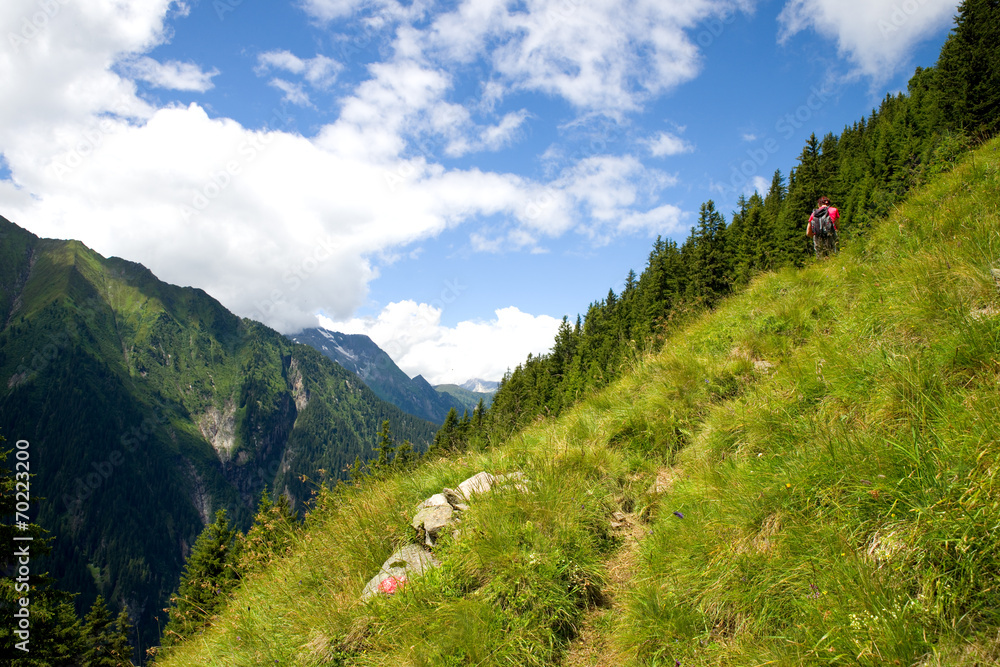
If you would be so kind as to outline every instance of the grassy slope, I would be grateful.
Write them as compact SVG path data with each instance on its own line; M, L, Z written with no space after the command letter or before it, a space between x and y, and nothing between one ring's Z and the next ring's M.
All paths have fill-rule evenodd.
M295 554L246 582L215 626L163 659L167 665L395 665L404 664L533 665L557 663L604 582L604 565L621 545L608 530L608 515L620 506L649 520L634 584L598 629L627 663L643 665L976 664L1000 658L998 569L1000 565L1000 494L995 479L1000 451L1000 299L992 271L1000 255L1000 222L994 196L1000 189L1000 142L992 142L913 198L870 234L866 243L804 270L763 276L746 291L671 339L663 353L641 361L623 380L554 421L536 424L501 448L425 465L416 472L324 497L299 539ZM528 496L500 492L474 503L457 538L437 550L446 565L394 597L362 606L356 599L362 585L394 547L409 539L408 521L418 500L479 470L525 470L536 489ZM668 494L649 493L650 482L666 465L675 481Z

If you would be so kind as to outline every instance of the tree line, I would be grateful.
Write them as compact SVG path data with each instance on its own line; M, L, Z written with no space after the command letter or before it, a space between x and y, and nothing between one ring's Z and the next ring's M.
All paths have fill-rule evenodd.
M624 364L640 354L658 349L672 328L746 286L757 273L802 265L810 258L811 244L805 233L806 222L819 196L827 195L842 212L841 240L863 236L874 221L884 217L911 189L952 166L965 150L996 133L1000 119L1000 3L995 0L966 0L959 6L954 28L944 44L935 67L917 69L904 93L886 96L877 109L837 134L810 135L788 176L775 170L767 191L740 197L728 223L713 201L702 203L697 221L683 243L657 237L641 275L629 270L620 294L611 289L603 299L594 302L572 322L564 316L549 353L529 357L505 375L489 409L459 422L451 416L436 436L436 450L498 443L539 417L555 416L586 394L609 384L619 375Z

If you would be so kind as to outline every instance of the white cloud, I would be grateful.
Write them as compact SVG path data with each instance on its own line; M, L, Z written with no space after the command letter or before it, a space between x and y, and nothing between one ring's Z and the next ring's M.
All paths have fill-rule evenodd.
M955 0L910 0L906 3L895 0L789 0L779 16L781 27L779 38L782 43L801 31L812 28L822 35L836 41L840 55L847 58L854 64L857 72L878 81L887 79L906 63L908 57L917 43L948 25L959 3Z
M482 146L488 150L498 150L511 142L517 132L529 115L525 108L518 111L506 114L497 125L481 129L480 135Z
M496 125L482 126L474 123L467 109L460 105L442 103L434 109L432 125L435 131L450 138L444 152L450 157L460 157L468 153L486 151L497 151L513 143L529 114L525 109L506 114Z
M660 157L676 155L694 151L694 146L680 137L668 132L660 132L653 138L648 143L651 154L655 157Z
M125 68L132 77L145 81L155 87L172 90L200 92L205 92L214 87L212 79L220 73L218 69L213 68L211 72L205 72L197 65L193 63L183 63L176 61L161 63L148 57L143 57L126 64Z
M573 196L580 206L584 208L588 217L598 222L615 224L624 216L633 212L633 207L641 207L656 200L663 189L676 185L677 177L658 170L646 169L639 160L631 156L597 156L585 159L566 171L556 183L561 188Z
M303 0L302 4L304 9L311 15L322 20L330 20L346 16L367 4L369 0Z
M270 86L275 88L283 92L283 101L299 106L307 107L312 106L308 93L306 93L302 84L290 82L280 78L273 78L268 82Z
M545 315L533 316L512 306L495 310L495 318L488 321L463 321L451 328L441 324L442 307L407 300L388 304L376 318L355 318L340 322L320 315L319 326L341 332L366 334L389 354L401 369L411 376L421 375L433 384L462 382L474 377L499 380L507 370L523 362L528 354L541 354L550 350L561 320Z
M504 0L464 0L453 12L437 17L427 37L427 50L464 63L485 54L509 86L561 96L579 109L594 110L614 115L638 108L643 100L671 89L695 76L700 68L700 53L686 32L706 18L744 7L745 3L722 0L694 0L667 2L656 0L597 0L585 3L562 0L531 0L515 3Z
M317 55L313 58L304 60L285 50L277 50L263 53L258 56L258 73L262 74L273 69L277 69L300 75L313 86L319 88L327 88L332 84L343 67L340 63L323 55Z
M744 142L753 142L758 139L757 135L753 133L745 133L741 135Z
M755 192L759 193L762 196L766 196L770 188L771 181L759 175L752 178L746 189L746 194L751 195Z
M672 205L664 205L648 211L626 214L619 223L619 229L624 232L642 232L652 235L660 235L669 236L685 230L684 222L687 217L681 209Z
M572 231L602 242L616 234L643 231L671 223L673 213L657 196L677 178L645 167L632 156L594 156L563 169L547 182L475 169L448 169L418 149L415 141L432 133L454 143L464 138L472 149L496 150L514 141L529 117L524 109L477 123L466 108L447 101L454 84L448 72L418 57L400 57L368 67L371 77L340 103L340 116L311 139L278 129L252 131L227 118L210 118L202 106L154 108L138 97L127 67L165 39L163 20L170 2L58 3L61 12L17 52L0 52L0 147L13 178L0 183L3 215L44 236L80 239L99 252L140 261L165 281L202 287L238 314L255 317L287 333L313 324L319 309L337 319L349 319L366 298L368 283L378 275L371 259L395 252L471 220L487 218L497 223L474 247L518 248L542 253L542 241ZM309 72L331 72L330 61L303 58L278 50L265 56L260 65L309 79ZM37 6L29 0L0 3L0 16L10 24ZM304 84L273 78L291 101L308 102ZM518 314L503 310L494 329L520 320ZM488 86L487 93L499 100L503 91Z

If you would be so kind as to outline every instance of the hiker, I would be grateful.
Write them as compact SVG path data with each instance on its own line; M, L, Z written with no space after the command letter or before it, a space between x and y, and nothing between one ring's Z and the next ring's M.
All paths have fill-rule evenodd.
M817 207L810 216L807 228L807 236L812 237L817 260L836 252L838 230L836 222L839 218L839 212L837 208L830 206L830 198L821 195L817 202Z

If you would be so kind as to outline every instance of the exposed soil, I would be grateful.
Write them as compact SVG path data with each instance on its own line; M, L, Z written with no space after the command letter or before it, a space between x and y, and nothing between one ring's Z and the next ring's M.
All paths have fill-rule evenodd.
M623 540L622 544L606 562L608 580L602 604L589 610L583 619L578 637L571 644L563 661L564 667L620 667L625 662L611 639L610 632L614 625L615 616L622 613L623 595L636 571L638 562L638 547L647 530L635 514L616 513L612 525Z

